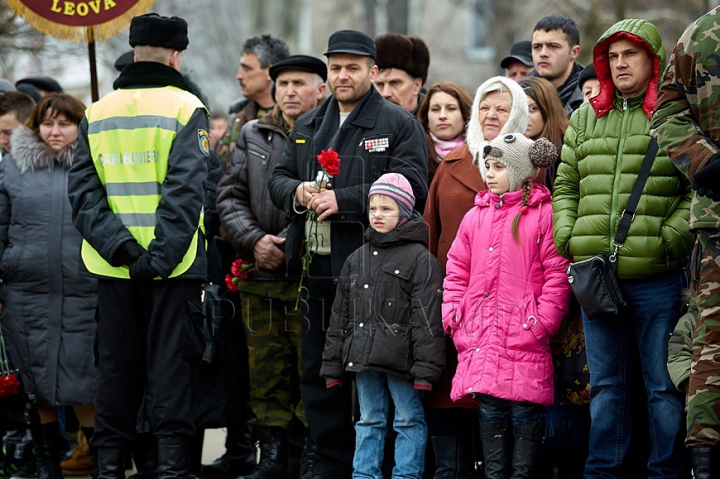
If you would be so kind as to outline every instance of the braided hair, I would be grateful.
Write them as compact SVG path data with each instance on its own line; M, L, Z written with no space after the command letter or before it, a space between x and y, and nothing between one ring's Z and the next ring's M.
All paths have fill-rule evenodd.
M522 205L520 210L514 218L512 224L512 233L513 237L518 244L522 243L521 242L519 236L518 228L521 215L527 211L527 207L532 187L532 181L528 179L523 183L522 187L523 191L522 200Z

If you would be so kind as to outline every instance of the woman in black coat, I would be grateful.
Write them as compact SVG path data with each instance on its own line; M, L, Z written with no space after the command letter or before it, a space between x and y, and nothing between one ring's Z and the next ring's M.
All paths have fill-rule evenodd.
M97 301L95 280L79 274L81 237L73 225L67 191L68 171L73 162L78 135L78 125L84 116L85 105L73 97L61 94L44 97L36 106L27 122L13 133L11 155L4 158L0 164L0 266L2 313L2 325L12 366L19 369L23 386L37 409L40 425L31 428L37 454L39 479L60 479L57 406L72 405L88 439L92 436L94 421L93 405L96 373L94 363L93 344L96 327L94 317Z

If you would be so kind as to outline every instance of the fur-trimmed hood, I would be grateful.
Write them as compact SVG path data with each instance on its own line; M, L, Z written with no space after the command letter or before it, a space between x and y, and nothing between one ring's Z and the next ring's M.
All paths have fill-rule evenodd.
M57 153L30 129L24 126L20 126L14 130L11 139L11 156L21 173L38 169L52 168L56 163L65 168L70 168L73 162L77 145L77 141Z
M484 180L485 177L485 163L483 159L483 149L490 142L484 138L479 121L479 104L488 93L498 90L502 87L510 92L511 100L510 114L506 123L501 130L498 137L509 133L517 133L524 134L527 128L528 120L528 109L527 96L517 82L504 77L496 76L487 80L478 88L473 102L471 116L467 126L467 145L472 155L473 161L477 166Z

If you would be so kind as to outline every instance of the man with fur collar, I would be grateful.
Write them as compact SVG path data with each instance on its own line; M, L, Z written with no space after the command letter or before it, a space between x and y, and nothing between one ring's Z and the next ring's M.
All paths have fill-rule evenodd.
M428 47L422 39L399 34L387 34L375 38L378 71L374 83L379 93L386 99L400 106L414 115L425 94L422 88L427 79L430 57Z
M669 336L678 320L684 266L694 239L688 228L691 193L689 182L662 151L656 156L623 245L614 245L615 236L651 141L650 126L659 80L665 61L665 52L658 29L647 20L627 19L614 24L602 35L594 47L593 60L601 92L582 105L570 118L553 193L554 240L559 253L577 263L599 253L616 254L616 273L628 306L620 315L590 320L583 310L583 321L590 378L590 452L583 475L586 479L621 477L621 466L626 462L628 447L637 422L631 417L628 374L633 350L638 350L645 381L651 433L649 439L650 456L639 461L647 464L651 477L679 477L683 470L682 451L679 447L684 401L670 379L665 363Z
M329 238L329 241L311 241L310 246L315 252L303 285L308 288L301 306L304 319L302 331L302 375L300 385L310 431L317 448L312 479L343 479L350 476L354 445L354 433L351 419L352 405L350 388L326 389L324 379L319 376L327 327L340 273L346 258L364 242L363 232L368 227L367 198L370 185L385 172L398 172L409 180L416 198L416 209L421 212L427 196L428 159L423 128L410 113L386 100L371 86L377 72L375 42L365 33L343 29L331 35L328 46L328 85L332 95L322 106L306 113L297 120L280 163L275 169L269 183L270 195L274 204L283 210L289 223L285 249L287 268L299 267L307 227L324 230L314 238ZM340 157L339 174L322 185L319 193L316 180L323 177L316 156L331 147ZM307 210L316 210L318 225L313 224Z
M85 239L81 254L86 269L98 279L98 305L96 427L92 443L98 450L98 477L102 479L124 479L126 451L134 444L136 418L146 389L152 399L151 420L158 445L158 478L190 479L186 439L196 434L191 412L192 382L203 347L201 292L207 269L202 214L209 151L208 112L179 72L188 43L187 24L182 18L147 14L132 19L129 38L136 62L126 67L115 82L115 90L89 107L81 124L76 161L70 173L68 188L75 225Z

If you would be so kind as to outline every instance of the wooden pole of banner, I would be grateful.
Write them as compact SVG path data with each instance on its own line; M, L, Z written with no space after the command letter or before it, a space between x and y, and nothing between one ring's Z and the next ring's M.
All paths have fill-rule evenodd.
M95 44L94 40L93 31L92 27L87 27L88 35L88 46L90 70L91 92L91 99L93 103L99 100L98 83L97 75L96 54Z

